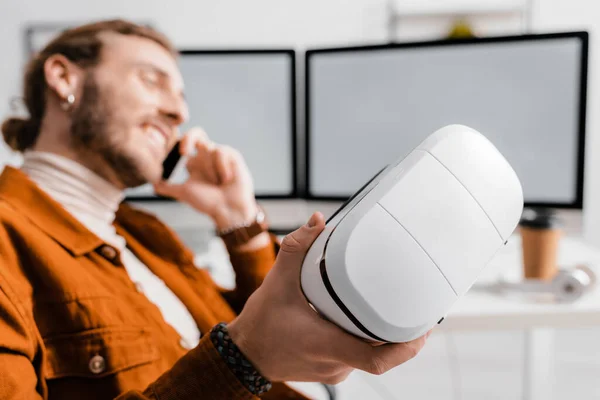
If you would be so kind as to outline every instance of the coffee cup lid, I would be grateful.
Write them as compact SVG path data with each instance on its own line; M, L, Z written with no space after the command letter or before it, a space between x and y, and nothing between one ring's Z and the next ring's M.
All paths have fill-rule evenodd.
M556 214L553 210L542 208L526 208L523 213L519 225L526 227L537 229L554 229L562 227L562 221Z

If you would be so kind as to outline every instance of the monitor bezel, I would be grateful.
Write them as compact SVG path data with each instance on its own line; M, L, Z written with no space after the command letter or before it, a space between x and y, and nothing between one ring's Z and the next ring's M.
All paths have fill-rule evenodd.
M306 200L329 201L345 201L351 194L347 196L325 195L317 195L311 189L311 164L310 160L311 152L310 108L311 96L310 84L311 80L311 63L315 55L348 52L368 52L372 51L422 48L435 47L449 47L459 45L480 45L502 43L532 41L530 42L569 38L577 39L581 41L582 48L580 61L579 104L577 149L576 188L574 202L525 202L525 207L537 207L582 210L584 199L584 174L587 106L587 93L589 42L589 33L584 31L498 36L475 38L450 39L399 43L391 43L376 45L308 49L305 53L305 139L306 143L305 156L305 184L304 191Z
M293 199L298 198L299 193L298 189L297 146L297 120L296 105L297 97L296 56L296 50L286 48L260 49L211 49L205 48L203 49L183 48L178 50L179 57L199 55L213 55L218 56L241 55L284 55L290 57L290 75L291 79L290 83L291 87L289 103L290 107L290 114L291 150L290 159L292 163L291 169L292 179L292 188L290 192L286 194L270 193L256 193L255 197L259 200L286 199ZM167 201L176 201L173 199L157 195L147 196L139 196L133 195L125 197L125 201L142 202Z

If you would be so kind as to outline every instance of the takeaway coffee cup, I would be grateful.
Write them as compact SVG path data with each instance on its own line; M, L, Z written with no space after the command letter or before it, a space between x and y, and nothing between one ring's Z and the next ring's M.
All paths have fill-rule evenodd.
M559 241L562 235L562 223L556 214L548 209L526 209L519 224L519 228L522 239L523 268L524 278L529 279L551 280L558 272L557 257Z

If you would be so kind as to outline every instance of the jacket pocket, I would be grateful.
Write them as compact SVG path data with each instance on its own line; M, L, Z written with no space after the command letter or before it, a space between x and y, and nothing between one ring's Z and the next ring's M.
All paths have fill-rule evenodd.
M46 379L70 377L101 378L131 368L153 362L159 358L159 352L152 340L150 333L142 328L122 327L110 327L90 330L73 334L64 334L44 339L44 344L47 350Z

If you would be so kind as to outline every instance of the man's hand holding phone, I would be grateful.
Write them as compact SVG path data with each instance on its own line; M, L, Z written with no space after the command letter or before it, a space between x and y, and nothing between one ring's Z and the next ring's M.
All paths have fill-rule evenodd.
M163 180L153 186L157 194L170 197L188 204L198 211L211 217L219 231L251 221L257 216L258 208L255 199L252 177L242 155L236 150L228 146L215 144L201 128L193 128L185 134L165 160L163 165L164 169ZM184 183L171 183L164 179L175 167L179 157L187 158L186 167L190 177ZM268 235L258 235L254 244L268 245L269 241Z

